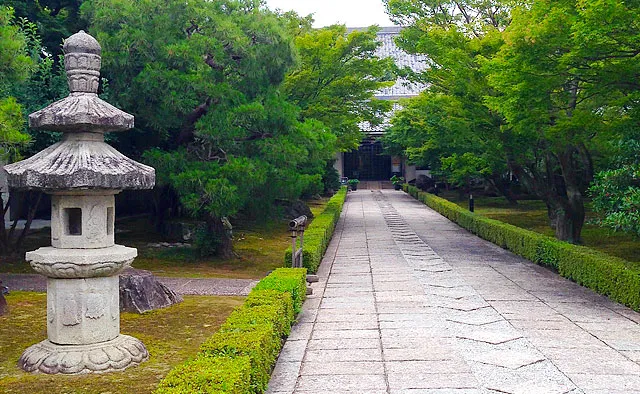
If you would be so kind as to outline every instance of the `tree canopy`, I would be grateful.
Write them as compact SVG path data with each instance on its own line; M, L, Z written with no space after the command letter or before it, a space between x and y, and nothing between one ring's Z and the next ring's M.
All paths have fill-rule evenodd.
M409 52L427 54L430 68L418 76L430 85L429 90L395 117L389 139L392 147L403 150L410 156L423 151L433 169L443 166L452 180L464 172L490 178L511 172L530 191L545 201L557 238L580 243L580 233L585 220L584 195L599 165L606 166L607 155L614 150L607 141L623 138L637 128L638 54L638 4L617 1L567 0L558 1L540 0L526 2L506 1L444 1L386 0L387 6L395 20L410 23L398 43ZM476 160L461 160L465 154L475 156ZM425 126L414 120L422 118ZM444 121L436 125L437 118Z
M347 31L346 26L335 25L326 28L311 30L294 38L299 57L299 65L288 74L283 85L283 90L290 100L300 107L302 117L320 120L338 136L339 146L342 150L350 150L358 147L362 139L360 124L366 121L374 125L380 124L391 107L391 102L372 98L375 92L386 86L390 86L396 81L392 58L380 59L375 56L375 51L381 44L377 39L378 28L374 27L364 30Z

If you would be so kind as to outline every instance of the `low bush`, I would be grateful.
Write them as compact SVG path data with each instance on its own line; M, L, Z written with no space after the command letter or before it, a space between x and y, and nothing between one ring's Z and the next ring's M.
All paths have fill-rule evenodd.
M571 244L528 230L485 217L468 211L451 202L437 196L419 191L416 187L404 184L403 190L462 227L483 238L538 264L554 268L561 275L636 310L640 310L640 271L629 267L626 261L586 247Z
M328 246L341 213L347 193L347 187L342 187L329 201L323 212L315 217L304 233L303 258L303 265L310 273L316 273L323 256ZM286 252L284 260L286 266L291 266L292 250L290 247Z
M199 357L194 360L189 361L173 369L169 373L161 382L154 394L178 394L211 393L245 394L251 391L251 365L249 357Z
M243 305L232 312L220 329L202 345L197 357L173 369L160 383L154 394L213 393L263 393L267 386L271 371L276 361L284 339L289 333L295 318L295 313L300 310L306 296L306 269L279 268L260 281L247 297Z
M252 291L252 293L262 290L273 290L288 293L291 295L294 313L300 312L303 303L306 297L306 274L307 270L304 268L279 268L263 279L256 285Z

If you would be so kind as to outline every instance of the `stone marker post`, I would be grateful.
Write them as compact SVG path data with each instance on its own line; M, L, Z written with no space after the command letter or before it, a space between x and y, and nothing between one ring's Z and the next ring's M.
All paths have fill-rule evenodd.
M27 371L61 374L118 371L146 360L149 355L144 345L135 338L120 334L119 285L118 273L130 265L137 254L137 249L114 244L115 195L124 189L151 189L155 182L155 169L129 159L104 142L104 133L131 129L134 124L134 117L110 105L97 97L101 62L101 47L93 37L81 31L64 42L65 64L70 91L70 96L28 116L30 128L64 132L62 141L49 147L28 159L6 166L9 186L16 189L41 190L52 195L51 218L51 246L26 253L26 259L35 271L47 277L47 339L28 348L19 359L19 366Z

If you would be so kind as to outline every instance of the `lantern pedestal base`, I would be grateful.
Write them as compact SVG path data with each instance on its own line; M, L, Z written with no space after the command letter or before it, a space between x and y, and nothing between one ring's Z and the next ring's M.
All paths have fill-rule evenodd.
M22 355L18 363L19 367L28 372L39 372L49 374L75 374L98 373L120 371L148 360L149 354L142 342L135 338L125 335L120 335L116 338L105 342L83 345L59 345L46 340L29 347Z

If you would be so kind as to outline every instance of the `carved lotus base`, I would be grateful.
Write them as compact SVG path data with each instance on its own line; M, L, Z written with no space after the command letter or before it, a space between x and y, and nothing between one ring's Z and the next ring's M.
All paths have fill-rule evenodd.
M37 372L49 374L72 374L101 373L119 371L146 361L149 357L148 351L141 341L130 336L120 335L111 341L88 345L58 345L46 340L29 347L21 356L18 363L19 367L28 372Z

